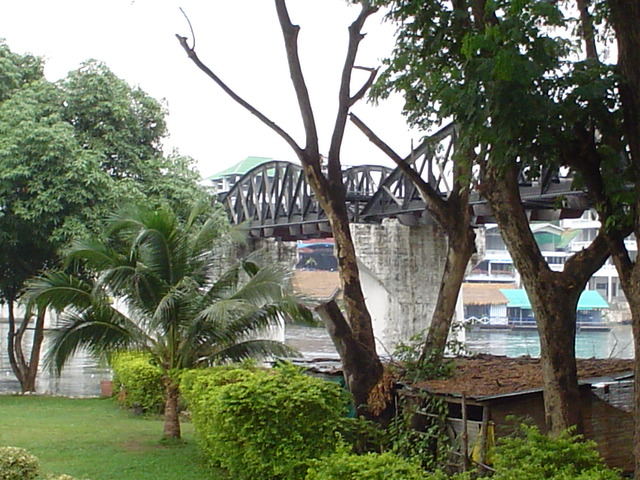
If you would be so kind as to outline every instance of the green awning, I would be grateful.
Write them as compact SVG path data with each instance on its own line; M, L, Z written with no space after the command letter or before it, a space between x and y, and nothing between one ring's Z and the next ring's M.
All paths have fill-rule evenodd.
M608 304L602 296L596 290L586 290L582 292L579 300L577 310L588 310L609 308ZM525 290L523 289L500 289L500 292L508 299L507 308L513 308L532 309L531 305Z
M531 305L525 290L523 289L500 289L500 292L508 299L507 307L512 308L516 308L531 309Z
M584 290L581 295L578 304L578 310L583 310L598 309L609 308L609 305L605 299L600 295L600 293L594 290Z

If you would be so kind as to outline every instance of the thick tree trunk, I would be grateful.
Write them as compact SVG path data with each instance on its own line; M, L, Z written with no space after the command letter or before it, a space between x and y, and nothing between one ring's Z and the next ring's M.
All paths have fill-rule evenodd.
M369 392L376 384L382 373L382 366L377 357L373 357L368 349L356 340L347 322L335 301L331 301L318 307L317 311L324 322L328 332L340 356L342 362L345 380L354 400L359 415L370 416L367 408ZM371 375L363 375L362 372L371 372Z
M178 386L172 378L164 378L165 394L164 425L163 434L164 438L177 439L181 438L181 432L179 418L178 402L179 400L179 390Z
M551 432L558 433L573 425L581 427L581 411L577 381L577 368L575 358L575 330L577 302L589 278L604 263L609 253L603 236L599 235L590 246L567 260L563 272L555 272L550 269L543 257L532 233L520 198L516 166L501 170L489 164L483 170L482 193L489 202L503 237L529 297L536 318L541 344L541 357L546 421Z
M575 356L576 312L579 297L582 289L573 287L567 288L564 284L542 276L535 285L525 282L528 295L535 313L541 347L541 359L544 394L545 414L547 426L552 433L559 433L574 424L580 433L583 426L579 390L577 380L577 368Z
M472 228L467 227L457 231L453 230L448 232L448 244L447 257L438 294L438 298L425 343L421 355L420 361L428 361L432 359L441 359L445 352L449 332L454 315L460 290L469 261L475 250L475 234Z
M370 313L367 308L360 281L356 254L351 235L341 176L328 185L316 176L316 170L309 177L311 185L323 193L320 201L330 223L335 241L344 305L347 317L344 318L334 302L323 316L342 362L345 379L359 413L367 415L368 394L382 377L383 368L376 351L375 340Z
M640 480L640 284L636 284L628 296L632 319L632 324L634 347L635 354L634 375L634 447L635 469L634 480Z

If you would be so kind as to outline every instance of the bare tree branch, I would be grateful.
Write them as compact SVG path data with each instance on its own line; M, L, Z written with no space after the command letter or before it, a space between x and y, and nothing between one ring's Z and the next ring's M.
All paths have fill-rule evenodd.
M301 148L289 134L282 128L252 105L246 101L237 94L229 87L208 67L200 60L193 48L189 47L186 37L175 34L178 40L190 59L226 93L234 100L259 119L267 126L274 131L289 144L294 151L298 154L303 151Z
M367 80L357 93L351 97L349 102L349 106L353 106L356 102L362 98L367 91L372 85L377 75L379 69L375 68L358 66L355 66L352 68L361 70L368 71L370 74Z
M349 43L341 77L341 83L339 93L339 97L338 110L331 141L328 157L328 170L330 179L334 179L341 178L340 169L340 151L346 125L347 117L350 108L358 99L362 97L373 81L377 72L371 72L369 79L353 98L350 94L350 86L351 78L360 41L364 38L361 30L367 18L378 10L374 7L366 0L361 1L362 9L355 21L349 27Z
M448 211L446 202L436 190L424 180L408 161L414 156L416 151L421 149L422 145L412 150L409 156L404 159L399 155L387 144L381 139L358 117L354 114L350 113L349 118L367 137L370 141L386 154L402 171L414 184L418 190L429 211L445 229L448 222Z
M191 37L193 41L191 47L189 49L194 50L196 45L196 40L195 33L190 20L185 11L180 7L179 9L185 18L189 27L191 33Z
M275 4L279 21L283 35L291 79L295 90L303 122L306 138L305 151L311 154L307 159L318 163L319 168L319 151L317 130L308 90L306 84L302 71L299 57L297 40L300 27L292 24L286 5L285 0L275 0Z

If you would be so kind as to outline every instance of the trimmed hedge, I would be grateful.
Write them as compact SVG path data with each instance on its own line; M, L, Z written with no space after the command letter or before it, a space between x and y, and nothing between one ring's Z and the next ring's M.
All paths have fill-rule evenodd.
M427 480L433 478L426 475L418 462L412 461L391 453L370 453L363 455L352 454L340 452L314 462L307 472L306 480Z
M340 418L346 414L349 400L345 391L336 384L305 375L296 367L286 365L270 370L253 368L225 367L184 372L181 381L181 391L191 410L193 423L206 456L215 464L228 470L230 477L239 480L251 480L259 478L278 480L300 480L304 477L311 460L333 453L337 442L336 433Z
M23 448L5 446L0 448L0 480L32 480L38 477L40 473L39 461L36 457Z
M111 363L114 374L114 392L118 392L117 397L118 403L125 408L140 407L143 411L156 413L162 411L164 403L162 376L161 368L152 364L148 355L137 352L122 352L113 356Z

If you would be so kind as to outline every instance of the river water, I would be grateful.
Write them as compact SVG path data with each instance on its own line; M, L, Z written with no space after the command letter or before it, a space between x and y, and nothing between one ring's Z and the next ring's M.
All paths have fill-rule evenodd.
M79 353L69 364L58 378L42 368L38 378L37 391L41 393L70 396L98 396L100 392L100 381L111 379L110 370L100 366L86 353ZM539 339L537 331L483 330L470 330L465 333L465 349L471 353L488 353L513 357L522 355L539 356ZM578 358L633 358L633 349L631 327L627 325L617 325L607 332L582 331L577 334L576 343L576 350ZM322 328L295 326L287 326L286 343L297 349L307 358L337 358L337 353L326 331ZM6 350L7 324L0 322L0 392L19 392L19 384L12 373ZM42 350L46 351L46 343ZM27 340L30 340L28 331Z

